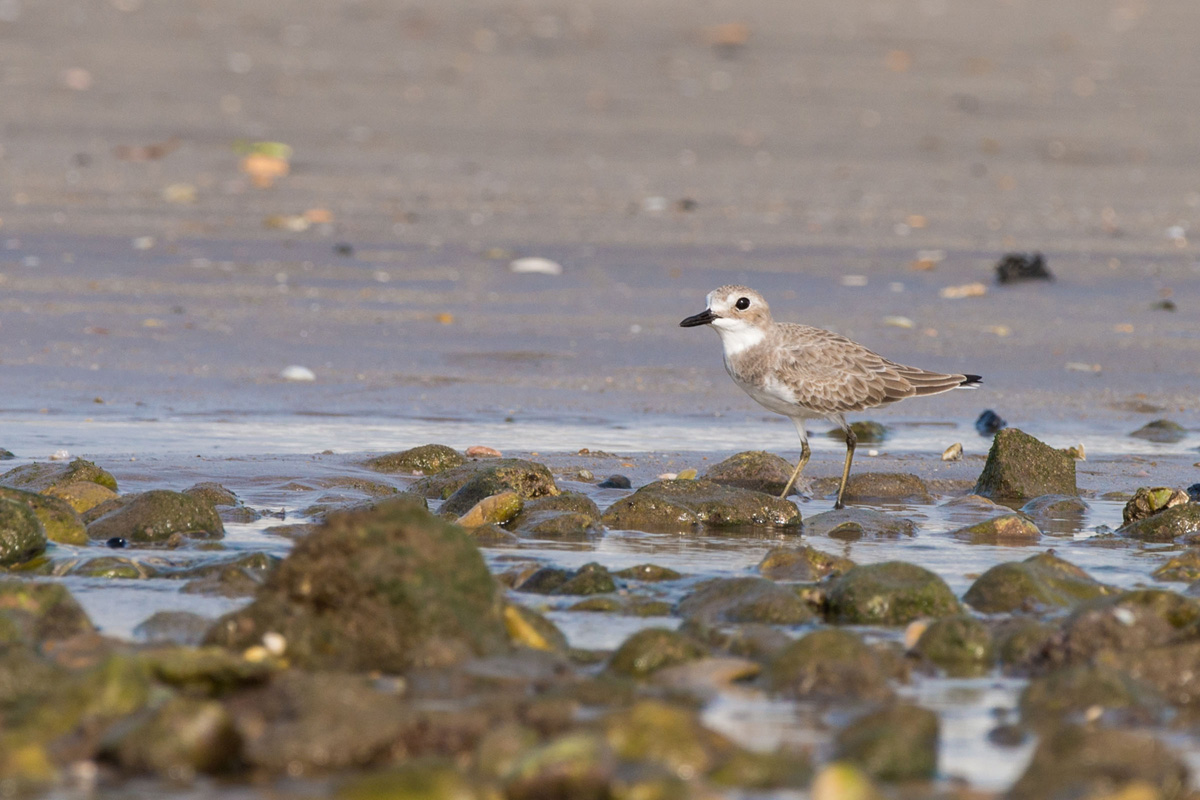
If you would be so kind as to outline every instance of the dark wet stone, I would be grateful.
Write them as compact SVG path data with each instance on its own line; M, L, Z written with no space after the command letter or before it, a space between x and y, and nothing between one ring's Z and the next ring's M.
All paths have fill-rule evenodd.
M185 494L204 500L215 506L238 506L240 502L234 493L218 483L214 482L200 482L184 490Z
M869 775L877 780L893 782L934 778L936 773L939 742L939 724L936 712L908 703L894 703L860 717L838 732L835 741L835 758L858 765Z
M1009 748L1019 747L1025 744L1029 737L1029 732L1020 725L1008 723L1002 723L987 732L987 741L995 746Z
M1188 486L1186 490L1190 500L1193 502L1200 502L1200 483L1195 483Z
M1132 679L1151 687L1179 712L1183 712L1189 721L1194 722L1200 715L1200 676L1195 667L1200 661L1200 641L1189 641L1143 650L1129 650L1110 658L1111 665L1120 669Z
M1175 443L1184 439L1187 435L1187 429L1173 421L1165 419L1158 419L1150 422L1129 434L1130 437L1137 438L1157 443Z
M114 579L128 579L137 580L152 577L157 573L155 569L125 557L109 556L88 559L73 567L68 574L73 576Z
M134 773L151 773L178 780L199 773L213 774L230 771L238 765L241 748L241 737L235 729L232 718L220 702L198 698L174 697L143 715L125 721L114 729L100 749L100 759L113 762L123 770Z
M793 472L794 466L779 456L762 451L746 451L734 455L710 467L704 474L704 479L716 483L765 493L778 496Z
M953 676L978 674L989 669L995 659L991 632L983 622L970 616L961 615L936 620L927 627L913 648L914 652L926 660L944 669Z
M1044 256L1040 252L1024 253L1013 252L1004 254L995 266L997 283L1002 285L1034 280L1054 281L1053 276L1046 267Z
M754 624L742 624L731 626L720 623L712 625L702 622L697 619L687 619L677 630L718 651L736 657L763 661L793 642L793 638L779 628L770 625Z
M571 574L569 578L555 589L553 593L559 595L588 595L608 593L616 590L615 584L609 571L601 565L593 562L582 566Z
M16 458L15 454L8 450L4 448L0 448L0 461L7 460L11 460Z
M994 517L951 532L950 536L974 544L1021 546L1035 544L1040 540L1042 534L1036 525L1024 515L1019 513L1011 513Z
M1164 721L1169 708L1162 696L1150 686L1134 678L1124 671L1108 665L1082 664L1059 669L1034 677L1022 692L1019 703L1022 721L1036 728L1044 728L1056 725L1073 717L1106 712L1124 723L1153 724Z
M217 507L217 512L223 523L229 523L244 524L253 522L262 518L264 514L257 510L243 505L236 506L221 506Z
M827 701L852 700L866 701L887 699L893 694L888 685L888 673L876 652L853 633L839 629L825 629L810 633L777 652L768 664L764 673L767 685L773 691L799 699Z
M964 596L963 600L973 608L984 613L1039 612L1058 607L1067 608L1104 595L1112 590L1092 578L1082 569L1048 552L1035 555L1020 562L1007 562L991 567L973 583Z
M904 562L886 562L855 567L835 580L828 594L829 615L832 620L844 624L902 625L918 618L936 618L958 614L962 610L953 593L942 579L934 573L917 565Z
M973 493L993 499L1024 500L1048 494L1078 495L1075 480L1075 461L1063 452L1048 446L1018 429L1010 428L997 433Z
M119 537L138 543L155 543L164 542L176 533L195 538L221 538L224 534L224 527L214 507L209 503L182 493L165 490L152 490L134 496L125 504L90 523L87 530L92 539L109 539Z
M83 633L93 633L94 629L87 615L65 586L55 583L37 583L19 579L0 579L0 641L12 642L17 641L35 645L51 640L64 639Z
M779 547L769 550L757 567L763 577L773 581L790 581L811 582L818 581L830 575L840 575L855 566L854 562L846 558L825 553L809 546Z
M629 489L633 487L629 478L623 475L617 474L613 474L597 484L597 488L612 489Z
M134 628L133 633L136 639L150 643L167 643L185 645L199 645L212 623L211 619L191 612L181 611L158 611Z
M401 672L415 665L442 665L507 649L501 588L493 579L477 547L461 529L443 521L405 500L386 501L370 511L336 514L305 539L300 540L259 591L252 605L219 619L208 637L210 642L240 649L259 643L266 632L279 632L288 641L288 659L296 665L324 669L350 669Z
M806 536L825 536L844 541L856 541L860 539L891 539L916 535L916 523L911 520L871 509L850 507L821 513L805 519L803 530Z
M654 564L642 564L616 572L614 576L626 580L635 580L647 582L656 582L676 580L684 576L674 570Z
M561 494L538 497L525 503L520 513L507 526L526 537L535 538L560 539L584 538L600 533L600 513L593 500L577 492L562 492Z
M1130 591L1091 601L1074 611L1042 653L1043 662L1049 666L1084 663L1100 656L1142 651L1200 639L1200 602L1171 591L1146 589Z
M764 578L741 577L737 578L716 578L704 582L680 601L677 612L686 619L695 619L708 624L718 622L796 625L812 620L814 614L795 593Z
M1150 573L1153 578L1160 581L1175 582L1186 582L1191 583L1200 579L1200 548L1193 547L1183 552L1173 556L1164 564Z
M105 546L114 549L122 549L128 547L129 541L122 537L111 537L105 541Z
M183 593L213 595L225 597L240 597L253 595L280 562L280 558L259 552L240 556L234 559L201 565L176 573L172 577L189 580L182 589Z
M992 436L1001 430L1007 427L1008 423L991 409L987 409L981 413L976 420L974 426L980 436Z
M12 500L28 506L40 520L47 539L60 544L83 545L89 543L85 527L80 517L66 501L57 497L6 487L0 487L0 499Z
M720 485L706 480L664 480L648 484L633 494L616 502L603 513L602 521L609 528L658 532L693 532L704 526L712 528L760 526L797 527L801 520L800 514L792 502L758 492Z
M1123 510L1123 524L1127 525L1134 522L1153 516L1172 507L1190 502L1189 494L1181 490L1169 487L1140 487L1126 504Z
M1029 617L1016 617L1003 620L992 629L992 637L995 644L994 649L1000 663L1006 667L1009 672L1027 672L1035 665L1050 640L1057 632L1057 626Z
M647 676L663 668L692 661L708 655L706 648L692 638L671 630L660 628L648 628L637 632L626 639L613 655L606 668L612 672L638 678Z
M845 502L878 501L900 503L912 502L926 504L932 502L932 496L925 482L915 475L899 473L861 472L851 474L847 482L844 496Z
M1019 511L1029 516L1045 535L1069 535L1082 531L1089 508L1086 502L1077 496L1061 495L1044 495L1027 502Z
M1175 753L1150 734L1102 727L1066 725L1055 728L1040 739L1028 767L1006 795L1010 800L1061 800L1065 798L1089 798L1116 797L1126 790L1143 787L1147 797L1165 798L1183 798L1189 787L1188 767Z
M514 492L523 500L558 494L558 489L550 472L543 464L517 459L489 459L484 461L469 463L417 482L413 488L417 493L430 497L440 496L446 499L438 513L459 516L485 498L506 492ZM442 489L435 494L430 494L439 484Z
M77 458L68 463L40 462L23 465L0 475L0 484L35 492L55 494L50 490L76 482L87 482L96 483L115 492L118 484L111 474L89 461Z
M41 522L31 507L19 502L0 497L0 567L24 563L44 552L47 545L47 537Z
M1116 531L1117 535L1149 543L1190 542L1200 530L1200 504L1190 502L1180 505L1176 505L1147 517L1122 526Z
M464 457L454 449L438 444L428 444L403 451L384 455L368 459L364 464L368 469L383 473L398 473L432 475L463 465L465 461Z

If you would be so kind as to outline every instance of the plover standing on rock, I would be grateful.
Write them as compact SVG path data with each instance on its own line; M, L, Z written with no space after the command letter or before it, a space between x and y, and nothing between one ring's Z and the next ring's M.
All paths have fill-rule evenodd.
M909 397L937 394L961 387L973 388L981 382L981 376L970 374L945 374L897 364L836 333L806 325L774 322L766 302L759 293L745 286L725 285L708 294L706 310L680 321L680 327L710 325L722 338L724 367L734 382L762 406L793 421L801 441L801 458L780 496L785 499L810 457L805 420L826 418L844 431L847 451L835 508L842 508L845 489L857 440L844 414L890 404Z

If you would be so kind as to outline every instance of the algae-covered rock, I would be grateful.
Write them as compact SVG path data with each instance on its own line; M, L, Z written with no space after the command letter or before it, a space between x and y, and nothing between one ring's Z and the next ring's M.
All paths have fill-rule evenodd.
M981 673L990 667L995 658L991 632L983 622L970 616L961 615L935 620L924 630L913 649L915 653L930 662L944 669L953 676L962 676Z
M517 760L507 779L504 789L507 800L543 800L547 798L559 798L575 800L607 800L612 797L611 784L616 760L600 733L580 731L567 733L532 749Z
M85 526L77 513L66 501L60 498L7 487L0 487L0 499L12 500L29 506L40 521L47 539L60 544L82 545L89 543Z
M1016 428L1006 428L995 435L985 466L972 493L986 497L1015 500L1023 500L1049 494L1077 495L1074 458L1041 442Z
M204 647L166 646L143 650L139 656L156 679L164 684L184 690L192 695L221 696L243 688L264 684L277 669L265 660L255 660L219 647Z
M628 580L635 580L648 582L674 581L684 576L672 569L653 564L641 564L621 570L615 573L616 577Z
M867 420L852 422L850 427L856 438L858 444L862 445L869 444L878 444L884 442L891 432L883 423ZM827 436L840 442L845 442L845 432L839 428L834 428L828 431Z
M606 742L616 755L623 760L653 764L676 774L704 775L738 749L729 739L704 727L697 713L691 710L672 706L660 701L643 700L628 708L610 714L603 722Z
M463 456L448 446L437 444L430 444L372 458L363 463L367 468L382 473L398 473L432 475L463 465L465 461Z
M793 503L766 494L717 484L707 480L663 480L646 485L633 494L616 502L603 513L602 522L610 528L659 532L689 533L706 526L713 528L767 526L791 528L800 525L801 517Z
M794 470L794 466L779 456L762 451L746 451L734 455L710 467L704 474L704 479L716 483L779 496Z
M660 628L646 628L628 637L611 657L607 669L615 673L638 678L647 676L661 669L701 658L708 654L706 649L692 638L671 630Z
M184 493L205 501L217 507L226 506L238 506L240 502L235 493L218 483L209 481L198 483L184 490Z
M224 526L213 505L203 500L178 492L166 490L153 490L136 495L126 503L90 523L87 528L90 538L105 540L116 537L139 543L162 543L176 533L195 538L221 538L224 534Z
M1186 491L1170 487L1140 487L1126 504L1123 510L1123 524L1128 524L1154 515L1172 507L1188 503L1190 499Z
M1071 535L1083 530L1089 506L1084 500L1076 496L1064 495L1043 495L1027 502L1019 510L1030 517L1043 533L1051 535Z
M616 587L611 575L606 568L597 563L593 562L571 571L555 567L544 567L531 574L515 587L518 591L540 594L571 595L586 595L607 593L615 591Z
M103 485L91 481L80 480L62 484L56 484L45 491L45 496L58 498L62 500L77 513L82 514L117 498L117 493Z
M504 609L504 621L506 630L512 643L517 646L537 650L565 654L569 651L569 644L564 634L548 619L532 609L510 602Z
M1151 576L1159 581L1191 583L1200 579L1200 548L1193 547L1171 557L1167 562L1153 571Z
M0 567L21 564L40 554L46 549L47 539L43 526L32 508L24 504L0 497Z
M810 793L812 800L881 800L885 796L866 774L856 765L842 761L827 764L819 770L813 780Z
M768 551L758 566L758 570L765 578L775 581L793 581L810 582L820 580L830 575L841 575L855 566L854 562L846 558L825 553L809 546L803 545L799 547L778 547Z
M953 593L942 579L934 573L919 566L905 562L885 562L855 567L836 579L828 593L829 614L832 620L841 623L857 624L902 625L921 617L936 618L960 613L960 606Z
M114 762L124 770L137 773L149 772L178 779L201 773L217 773L229 771L239 764L241 740L231 717L222 704L213 700L185 697L175 697L143 715L125 721L110 732L101 750L101 757Z
M835 758L859 765L868 775L883 781L901 781L933 778L936 774L939 742L939 725L936 713L909 703L894 703L860 717L837 733L835 745Z
M1104 727L1065 725L1053 729L1041 738L1027 768L1006 795L1013 800L1060 800L1064 798L1141 797L1172 800L1186 796L1189 785L1189 771L1183 760L1152 735Z
M441 509L442 513L460 515L483 498L507 491L514 491L524 500L555 494L559 491L548 468L539 463L520 459L489 459L482 461L469 462L421 479L409 488L424 497L446 500Z
M439 665L506 650L508 639L502 616L502 595L476 546L461 529L404 500L382 502L374 510L333 514L320 528L298 543L257 594L252 604L219 620L208 637L211 642L241 649L258 643L266 632L280 632L288 642L288 657L294 664L323 669L354 669L399 672L415 665Z
M18 579L0 579L0 630L4 630L0 641L22 641L29 644L38 644L50 640L68 638L80 633L92 633L94 629L87 615L65 586L55 583L39 583Z
M1022 692L1019 704L1022 719L1026 724L1039 728L1057 725L1073 716L1117 711L1123 721L1150 724L1162 721L1169 708L1163 698L1150 686L1139 681L1120 669L1108 665L1082 664L1056 670L1034 677Z
M523 502L518 494L510 491L486 497L479 501L467 511L457 518L456 523L464 527L471 528L487 525L502 525L507 523L519 514L522 508Z
M85 560L72 567L68 574L75 576L97 578L139 580L152 577L157 571L147 565L126 557L114 556L105 556Z
M851 474L847 482L844 496L846 501L875 501L901 503L905 502L928 503L932 502L932 496L926 483L916 475L900 473L861 472Z
M973 583L963 598L968 605L983 613L1035 612L1057 607L1071 607L1113 591L1092 578L1082 569L1048 552L1038 554L1019 562L1006 562L990 568Z
M352 776L344 780L333 795L334 800L494 800L495 792L477 784L452 762L440 760L426 760L401 765L382 770Z
M1042 535L1037 526L1023 514L1013 513L994 517L954 531L950 535L958 539L974 544L1020 546L1038 543Z
M1200 530L1200 503L1187 503L1173 506L1147 517L1134 521L1119 528L1116 534L1149 543L1165 543L1192 539Z
M810 633L777 652L769 662L764 673L767 685L773 691L799 699L828 701L849 700L881 700L891 696L892 692L888 685L888 673L876 652L853 633L839 629L825 629Z
M992 628L992 637L995 644L994 649L998 660L1010 672L1024 672L1029 670L1040 660L1041 655L1057 632L1057 626L1029 617L1014 617L1002 621Z
M1200 641L1185 641L1142 650L1134 649L1114 655L1106 655L1105 660L1133 680L1150 687L1191 721L1200 716L1200 676L1195 667L1200 657Z
M891 539L916 535L916 524L911 520L872 509L857 507L848 507L811 516L804 521L804 533L808 536L826 536L844 541L856 541L860 539Z
M182 611L157 611L133 629L134 640L157 644L198 645L204 638L212 623L211 619L192 612Z
M1173 421L1165 419L1158 419L1150 422L1129 434L1130 437L1137 438L1157 443L1175 443L1183 440L1187 434L1187 429Z
M738 578L715 578L702 583L679 603L677 610L682 617L708 623L720 622L792 625L802 624L812 619L813 613L797 594L764 578L742 577Z
M1143 588L1091 601L1074 610L1042 654L1043 659L1050 665L1083 663L1100 656L1111 657L1116 654L1142 651L1200 639L1200 602L1174 592Z
M259 552L254 552L193 567L180 571L171 576L188 580L181 591L191 594L202 594L226 597L240 597L253 595L282 560L278 557Z
M509 527L525 537L544 539L566 539L585 538L600 532L600 512L592 500L581 493L570 491L565 491L557 495L547 495L527 501L519 514L511 522Z
M0 484L16 488L20 488L39 493L47 493L54 488L76 482L89 482L98 484L113 491L117 491L117 482L111 474L89 461L77 458L65 464L54 462L40 462L23 465L0 475Z

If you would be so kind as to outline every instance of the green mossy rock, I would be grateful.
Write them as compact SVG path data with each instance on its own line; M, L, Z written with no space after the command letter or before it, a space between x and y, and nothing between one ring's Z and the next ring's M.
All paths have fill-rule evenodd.
M386 501L370 511L333 514L321 527L299 542L269 578L248 607L220 619L209 634L209 642L240 649L259 643L266 632L282 633L288 644L288 658L293 664L313 668L401 672L418 665L438 666L509 649L503 617L503 596L476 546L462 530L403 500Z
M657 700L643 700L628 708L610 714L603 722L605 741L621 760L652 764L673 774L704 775L739 749L727 738L704 727L697 713L693 710L672 706Z
M198 698L174 697L151 711L118 724L101 747L101 758L115 763L124 770L134 773L152 773L178 780L200 773L219 773L231 771L238 765L241 747L241 738L229 713L220 702Z
M635 633L625 640L613 655L606 669L614 673L636 678L643 678L663 668L693 661L708 655L706 648L692 638L671 630L660 628L647 628Z
M1077 495L1075 462L1072 457L1041 442L1016 428L1007 428L996 433L986 463L972 493L989 498L1011 500L1025 500L1049 494Z
M508 603L505 609L504 616L506 628L512 643L517 646L567 655L570 650L568 640L558 627L546 617L534 610L516 603Z
M765 578L776 581L816 582L830 575L841 575L855 566L854 562L846 558L825 553L809 546L804 545L799 547L782 547L774 548L768 552L758 566L759 573Z
M607 569L598 563L592 562L572 571L554 567L544 567L531 574L515 587L517 591L539 594L572 595L581 595L602 594L616 591L616 585Z
M1127 537L1148 543L1165 543L1191 540L1200 529L1200 503L1188 503L1173 506L1147 517L1135 521L1121 527L1116 531L1117 535Z
M1156 648L1189 642L1200 638L1200 602L1171 591L1152 589L1140 589L1094 600L1076 608L1041 656L1048 666L1086 663L1099 657L1110 658L1123 653L1143 652Z
M612 782L616 759L600 733L580 731L564 734L532 749L517 760L507 779L504 789L505 800L547 800L554 798L577 800L609 800L613 797Z
M851 474L847 481L844 498L848 502L877 501L881 502L902 503L912 502L926 504L931 503L933 499L926 483L917 476L905 473L860 472Z
M1038 527L1023 514L1012 513L994 517L954 531L950 535L957 539L973 544L1017 546L1036 544L1040 539L1042 534Z
M19 642L35 645L51 640L68 638L77 634L94 632L94 627L84 611L65 586L57 583L39 583L18 579L0 579L0 631L0 643Z
M563 492L557 495L548 495L529 500L518 515L507 526L524 537L544 539L582 539L601 532L599 510L591 499L578 492Z
M338 787L333 796L337 800L495 800L495 792L477 785L450 761L427 760L400 765L386 770L358 775L347 779Z
M826 512L812 516L805 520L803 529L806 536L826 536L843 541L856 541L862 539L895 539L916 534L916 523L907 519L872 509L856 507L850 507Z
M47 540L60 544L85 545L89 541L84 524L79 516L67 501L60 498L6 487L0 487L0 499L12 500L29 506L41 522Z
M939 619L930 624L921 635L913 650L924 659L944 669L954 677L981 674L990 668L995 658L991 631L982 621L966 615Z
M32 507L16 501L0 498L0 567L17 565L28 561L45 551L47 544L47 537L41 522Z
M854 634L841 629L825 629L810 633L774 654L764 672L767 685L772 691L802 700L835 701L853 700L860 701L882 700L893 696L888 684L888 672L877 653Z
M235 493L216 482L200 482L184 490L184 494L198 498L218 507L225 506L239 506L240 502Z
M631 495L616 502L603 513L602 521L608 528L654 532L691 533L703 528L740 528L766 526L792 528L800 526L801 516L793 503L766 494L717 484L707 480L663 480L646 485Z
M75 482L89 482L98 484L114 492L118 491L117 482L111 474L89 461L77 458L66 464L42 462L23 465L0 475L0 485L4 485L40 493L44 493L56 486L63 486Z
M938 575L919 566L905 562L885 562L855 567L836 579L828 593L828 607L831 620L843 624L902 625L919 618L937 618L959 614L962 608L951 590Z
M484 498L507 492L514 492L523 500L558 494L559 490L548 468L539 463L516 459L490 459L482 462L472 462L417 482L413 487L415 491L428 497L443 497L445 501L439 510L440 514L457 516L463 514Z
M1187 641L1180 643L1140 650L1132 650L1121 653L1109 659L1114 667L1122 670L1125 675L1143 685L1150 686L1179 712L1185 712L1178 717L1193 722L1200 717L1200 676L1194 666L1200 662L1200 641Z
M616 577L626 580L636 580L646 582L657 582L677 580L684 576L672 569L653 564L642 564L615 572Z
M734 455L710 467L704 474L704 479L715 483L779 496L794 470L794 466L784 459L776 455L762 451L746 451Z
M834 758L858 765L869 775L878 780L892 782L929 779L936 775L939 740L939 724L936 712L908 703L894 703L856 719L836 735Z
M1140 487L1126 504L1123 510L1123 524L1128 524L1154 515L1174 506L1181 505L1189 502L1189 497L1186 491L1170 487Z
M1068 608L1115 591L1096 581L1080 568L1050 553L1040 553L1020 562L1006 562L990 568L973 583L963 598L968 605L983 613L1040 612L1055 608Z
M390 474L395 473L434 475L465 464L465 458L455 450L447 446L438 444L429 444L398 452L384 455L368 459L364 464L367 468L377 472Z
M709 624L720 622L796 625L810 621L815 615L796 593L763 578L751 577L715 578L700 584L679 603L677 610L683 618Z
M106 556L84 560L72 567L68 574L73 576L99 578L140 580L152 577L156 574L156 570L149 566L138 562L126 557L114 556Z
M1165 419L1158 419L1150 422L1129 434L1130 437L1137 438L1158 443L1176 443L1183 440L1187 434L1187 429L1173 421Z
M1169 710L1167 703L1152 687L1137 680L1122 670L1106 665L1081 664L1056 670L1033 678L1021 694L1019 705L1022 721L1033 727L1041 729L1055 726L1074 717L1106 712L1116 712L1125 723L1154 724L1163 722Z
M1026 770L1005 796L1013 800L1061 800L1065 798L1086 798L1151 797L1163 800L1178 800L1186 796L1189 788L1189 771L1183 760L1151 734L1102 727L1066 725L1055 728L1041 738Z
M1050 644L1058 629L1054 625L1029 617L1012 617L1002 621L992 629L992 635L998 660L1009 673L1025 673L1031 670L1041 658L1041 654Z
M102 540L117 537L136 543L162 543L176 533L195 538L221 538L224 534L224 526L214 506L206 501L178 492L166 490L152 490L134 496L123 505L93 521L87 527L89 538Z
M1193 547L1181 553L1174 555L1164 564L1151 573L1153 578L1160 581L1173 582L1184 582L1191 583L1200 579L1200 548Z
M118 497L114 491L101 484L89 481L80 480L64 484L53 485L44 492L46 496L59 498L68 504L75 512L82 514L92 509L102 505Z

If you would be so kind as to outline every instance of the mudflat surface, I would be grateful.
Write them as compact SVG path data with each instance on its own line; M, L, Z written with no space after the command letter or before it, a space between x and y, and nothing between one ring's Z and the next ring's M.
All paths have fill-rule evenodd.
M763 291L779 318L834 328L903 363L985 375L985 390L899 405L876 417L970 421L986 406L1025 427L1073 422L1128 431L1159 415L1196 425L1200 341L1195 246L1187 239L1200 214L1200 186L1193 171L1200 61L1184 58L1200 19L1195 3L720 2L344 3L207 2L201 5L113 2L5 3L0 21L0 182L0 378L4 412L126 417L147 414L299 413L504 419L559 415L622 422L670 417L760 419L763 413L727 381L712 334L676 327L717 284L743 282ZM290 175L259 189L240 170L236 141L282 141L294 148ZM1006 251L1043 251L1056 282L996 287L991 265ZM513 275L508 261L531 254L560 262L559 275ZM316 382L288 385L278 375L290 363L313 369ZM981 281L985 296L947 300L940 290ZM305 231L271 228L310 212Z

